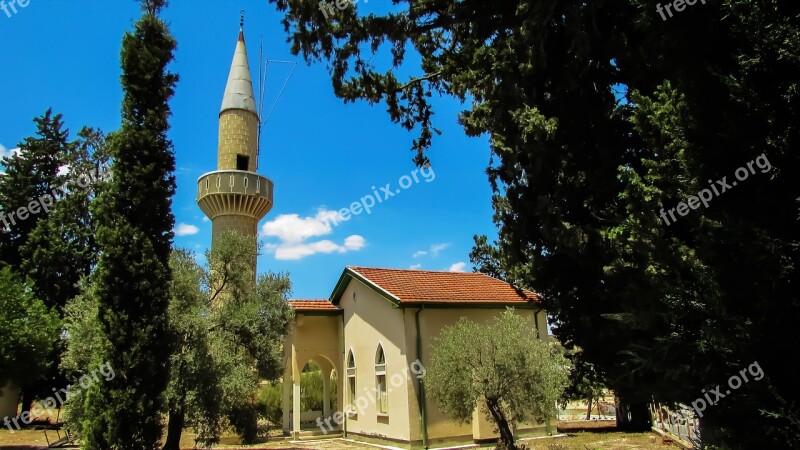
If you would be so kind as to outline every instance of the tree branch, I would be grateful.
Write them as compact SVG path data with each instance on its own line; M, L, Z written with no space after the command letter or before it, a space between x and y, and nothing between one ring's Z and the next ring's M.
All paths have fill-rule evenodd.
M427 75L425 75L425 76L410 80L410 81L399 88L398 90L404 90L411 86L411 85L424 81L432 79L441 75L443 71L441 70Z

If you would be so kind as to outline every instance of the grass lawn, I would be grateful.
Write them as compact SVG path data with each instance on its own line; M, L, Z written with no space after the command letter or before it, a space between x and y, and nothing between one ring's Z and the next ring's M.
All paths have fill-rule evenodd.
M669 444L661 444L661 438L652 433L595 432L584 431L575 433L568 433L568 437L564 438L535 440L524 442L530 450L592 450L653 449L673 449L680 448Z

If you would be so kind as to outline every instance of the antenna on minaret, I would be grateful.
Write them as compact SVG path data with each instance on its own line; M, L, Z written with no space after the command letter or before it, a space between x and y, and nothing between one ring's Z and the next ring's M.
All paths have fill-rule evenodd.
M256 158L256 166L257 168L260 157L261 136L264 123L263 116L264 100L266 85L266 65L263 61L263 34L261 37L259 59L259 82L258 103L257 107L258 113L257 141Z
M265 58L263 48L263 34L260 43L259 66L259 77L258 75L259 84L257 97L257 106L256 104L258 119L257 135L256 158L256 169L257 171L260 155L262 129L274 110L279 100L287 86L296 66L296 62L291 61L271 60ZM292 68L282 86L266 117L264 116L265 96L268 74L268 67L270 63L287 64L291 64ZM244 10L242 10L242 25L244 20Z
M240 28L242 28L243 30L245 18L245 10L243 9L241 10L240 11Z

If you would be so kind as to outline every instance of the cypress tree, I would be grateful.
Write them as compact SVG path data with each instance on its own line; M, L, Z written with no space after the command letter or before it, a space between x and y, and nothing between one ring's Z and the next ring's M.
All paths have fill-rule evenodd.
M94 384L85 391L84 445L88 448L151 449L158 447L162 434L162 417L170 351L167 314L171 276L169 262L174 217L171 211L171 199L175 190L173 147L167 135L170 112L169 103L179 76L168 71L167 66L173 60L176 43L158 14L167 3L162 0L142 1L143 14L123 39L121 58L123 73L121 78L124 94L121 129L109 137L109 153L113 161L110 183L101 190L93 205L93 216L98 225L97 236L100 258L93 282L97 297L99 319L107 344L96 356L96 363L109 362L117 375L112 380Z

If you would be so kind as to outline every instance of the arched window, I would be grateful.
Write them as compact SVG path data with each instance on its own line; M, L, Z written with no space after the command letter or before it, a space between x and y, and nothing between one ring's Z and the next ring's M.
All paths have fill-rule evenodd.
M350 406L351 411L355 411L356 389L356 365L354 357L352 350L350 350L348 354L347 365L347 375L348 391L347 389L348 398L346 401Z
M388 398L386 378L386 363L384 350L379 343L376 354L375 363L376 386L377 398L376 400L379 414L388 414Z

